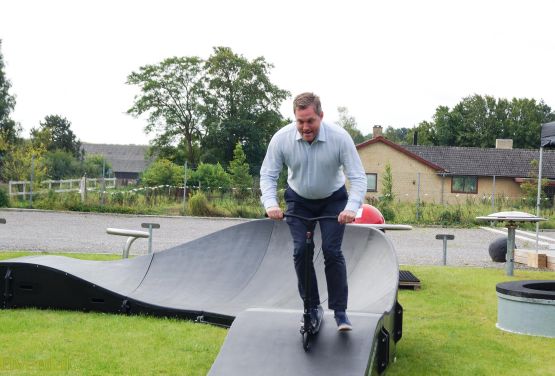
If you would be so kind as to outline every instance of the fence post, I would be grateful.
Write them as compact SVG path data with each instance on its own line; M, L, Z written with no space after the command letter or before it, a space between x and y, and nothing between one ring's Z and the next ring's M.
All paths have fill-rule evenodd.
M444 205L444 189L445 177L445 173L442 174L441 191L441 204Z
M105 159L103 159L103 167L102 174L101 193L101 206L104 206L105 202L105 191L106 187L105 180Z
M417 192L416 211L416 220L418 221L420 216L419 213L420 195L420 174L418 171L417 176Z
M86 184L86 174L82 177L80 186L81 196L81 202L84 203L85 203L86 199L86 189L87 191Z
M185 215L186 205L186 199L187 181L187 159L184 164L184 181L183 200L183 207L184 213Z
M492 192L491 200L492 208L492 212L495 212L495 194L496 176L494 175L493 174Z
M32 208L33 202L33 189L34 171L34 155L32 155L31 166L30 185L30 208Z

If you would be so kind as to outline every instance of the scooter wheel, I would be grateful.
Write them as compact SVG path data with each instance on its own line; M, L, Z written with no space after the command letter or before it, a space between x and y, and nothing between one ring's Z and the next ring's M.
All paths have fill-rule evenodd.
M308 332L304 332L306 333L302 333L302 337L303 347L304 351L307 352L310 350L309 336L310 336Z

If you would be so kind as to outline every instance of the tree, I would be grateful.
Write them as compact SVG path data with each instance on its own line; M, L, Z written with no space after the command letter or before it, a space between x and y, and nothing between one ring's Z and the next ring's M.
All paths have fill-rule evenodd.
M229 171L233 188L237 188L241 193L245 193L246 189L252 187L253 183L253 179L249 172L249 165L246 161L246 157L244 152L240 143L238 142L234 150L234 159L230 162Z
M541 124L555 120L555 113L542 101L536 102L536 99L518 98L513 98L509 104L508 108L507 125L504 138L509 138L513 139L513 146L516 148L531 148L538 149L540 142Z
M390 126L389 126L385 129L384 133L384 137L389 140L395 143L400 144L409 144L407 141L407 137L409 133L409 129L407 128L394 128ZM412 140L410 143L411 144L412 144Z
M414 142L415 133L416 133L417 143L419 145L437 145L437 141L436 132L434 127L434 123L423 121L416 127L414 127L408 131L405 137L405 144L412 145Z
M190 180L191 184L199 186L203 189L208 189L212 190L221 188L226 189L230 188L231 182L230 176L223 168L220 163L214 164L201 163L195 171L191 175Z
M183 184L184 178L184 171L183 167L177 165L166 159L158 159L149 166L143 173L141 179L144 185L149 186L168 185L177 186Z
M44 154L44 162L47 170L47 174L50 179L57 180L79 177L82 173L82 167L79 160L74 157L76 156L65 150L59 149L55 149Z
M340 105L337 109L339 116L338 124L346 130L349 134L353 140L355 144L362 143L365 139L361 132L358 128L355 118L348 113L347 107L341 107Z
M283 124L280 108L281 102L289 96L289 92L280 89L270 81L269 74L273 66L262 57L258 57L252 60L236 54L229 47L216 47L206 63L206 69L208 82L208 90L205 99L206 107L204 124L206 128L206 134L202 143L203 149L208 151L220 162L226 164L232 160L234 148L237 142L241 143L250 166L256 168L261 165L268 144L272 136Z
M381 198L382 200L387 202L391 202L394 200L393 185L393 177L390 163L388 161L385 166L384 177L383 175L382 183L383 195Z
M74 157L78 159L82 158L81 144L71 129L71 122L67 119L59 115L49 115L45 117L44 122L40 122L40 127L31 129L31 137L34 143L38 143L44 145L48 151L62 150L68 152Z
M104 156L97 154L86 154L84 160L83 171L86 175L88 177L94 178L98 177L102 177L104 171L105 175L103 176L107 176L109 172L112 168L111 163L106 160Z
M131 73L127 79L127 84L139 86L140 94L135 97L133 106L126 112L137 117L143 114L148 114L148 123L145 129L145 133L155 133L156 137L153 143L154 148L162 149L181 144L187 148L187 158L190 163L196 164L199 159L199 146L203 133L202 123L203 115L203 98L205 94L205 82L204 61L197 57L171 57L156 65L147 65L140 68L138 72Z
M490 96L481 96L476 94L465 98L451 109L445 106L438 106L431 122L421 122L417 128L420 141L422 130L426 135L426 141L434 145L475 147L490 148L495 146L495 140L499 138L508 138L513 139L514 148L537 148L539 144L540 130L541 124L547 122L555 120L555 114L543 101L537 102L533 99L520 99L514 98L510 101L504 98L496 99ZM421 145L427 143L418 141Z
M3 56L1 52L1 39L0 42L0 170L2 167L2 161L9 149L9 146L16 143L19 139L19 135L21 131L20 125L10 118L10 113L14 110L16 102L15 97L9 93L11 86L11 82L5 77Z
M525 180L521 185L521 189L523 193L523 198L526 204L533 207L536 205L537 200L538 178L539 162L535 159L530 161L530 171L529 173L530 179ZM547 196L545 190L549 183L549 179L542 178L540 185L540 205L545 207L547 203Z
M38 147L27 141L22 141L17 144L10 144L10 145L2 162L2 167L0 170L0 178L5 181L14 180L19 181L30 180L31 172L33 170L34 180L36 182L43 180L47 174L47 169L44 158L46 150L38 145Z

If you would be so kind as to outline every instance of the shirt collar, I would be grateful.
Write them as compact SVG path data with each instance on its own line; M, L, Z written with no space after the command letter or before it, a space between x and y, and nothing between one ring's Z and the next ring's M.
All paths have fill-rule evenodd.
M315 141L320 142L325 142L326 140L326 133L325 128L323 120L320 125L319 131L317 137L316 135ZM302 140L302 137L295 126L296 138L297 141Z

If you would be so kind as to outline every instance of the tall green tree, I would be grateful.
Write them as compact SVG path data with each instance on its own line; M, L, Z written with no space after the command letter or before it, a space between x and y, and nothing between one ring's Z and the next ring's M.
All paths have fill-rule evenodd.
M405 144L410 145L414 143L415 134L416 132L417 145L438 145L436 132L435 128L435 124L431 122L423 121L417 126L409 129L405 137Z
M514 148L537 148L539 143L541 124L547 122L555 120L555 113L542 101L538 102L534 99L520 98L514 98L510 101L504 98L496 99L491 96L481 96L476 94L464 98L451 109L445 106L438 106L431 122L422 122L416 129L419 133L419 140L422 132L426 134L425 141L434 145L475 147L490 148L495 146L495 140L499 138L508 138L513 139Z
M153 142L153 148L167 151L177 144L181 144L187 149L186 154L189 162L195 164L199 161L199 147L204 131L202 126L205 90L205 80L204 61L197 57L171 57L158 64L140 67L139 71L131 73L127 79L127 84L138 86L140 93L135 97L133 106L126 112L137 117L144 114L148 114L148 122L145 131L148 135L153 132L156 136Z
M67 119L59 115L49 115L45 117L44 122L40 122L40 127L31 129L31 137L33 142L45 145L48 151L62 150L67 152L79 159L82 158L81 143L71 129L71 122Z
M346 130L349 134L353 140L355 144L362 143L365 139L360 130L358 129L356 119L349 114L347 107L340 106L337 109L339 116L338 124Z
M235 53L229 47L216 47L206 63L207 77L209 81L207 94L205 98L206 106L205 118L206 134L202 143L203 149L208 151L219 161L225 164L232 160L235 146L239 141L242 145L248 161L255 169L260 166L265 154L266 147L275 131L283 125L283 121L280 111L280 105L290 94L286 91L279 88L271 82L269 75L273 65L269 63L262 57L258 57L251 60Z
M10 113L14 110L16 102L15 96L10 94L11 82L6 77L4 68L5 68L3 57L1 50L2 39L0 42L0 170L2 167L2 163L3 157L5 157L9 150L11 145L15 144L19 139L19 135L21 131L21 126L12 119L11 120Z
M0 169L0 179L5 181L14 180L30 180L31 172L33 169L34 180L35 182L43 180L47 175L47 169L44 156L46 151L42 146L38 146L27 140L21 140L16 144L10 144L9 149L2 161L2 165Z
M512 138L514 148L539 148L541 129L541 124L546 122L555 121L555 114L549 106L545 104L542 100L538 102L534 99L520 98L514 98L510 101L508 112L507 127L505 131L506 136L502 138Z
M251 188L253 185L253 179L249 172L249 165L247 162L245 154L242 147L241 143L237 143L234 152L234 159L230 162L229 171L233 188L237 188L241 193L245 192L247 188Z

